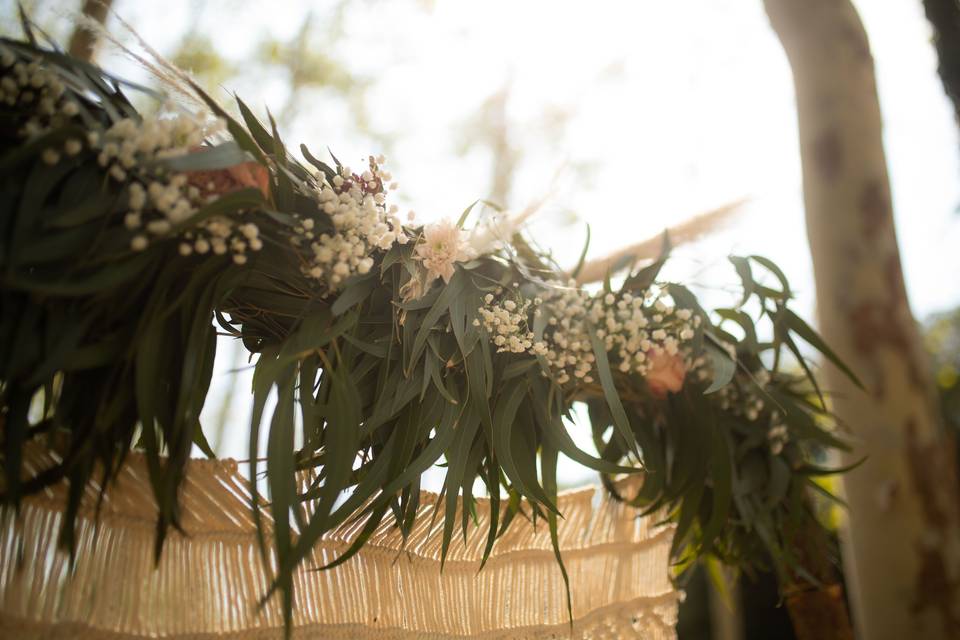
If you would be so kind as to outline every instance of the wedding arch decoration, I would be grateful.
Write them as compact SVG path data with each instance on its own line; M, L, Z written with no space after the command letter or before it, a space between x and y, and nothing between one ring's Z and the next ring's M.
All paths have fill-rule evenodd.
M170 528L183 531L191 448L210 452L198 417L212 376L218 331L238 338L255 359L249 469L243 500L263 566L271 567L259 601L278 603L283 622L290 629L302 568L336 570L389 529L403 547L437 521L435 560L442 569L459 537L476 545L472 558L482 570L525 520L540 521L566 584L564 541L573 539L556 483L559 454L595 470L622 509L673 523L669 554L679 575L700 558L711 558L746 571L773 569L784 590L822 587L816 566L829 554L829 540L807 496L810 491L829 494L816 478L841 471L818 463L830 449L847 448L804 354L803 342L857 379L789 305L791 285L775 263L759 255L729 258L744 292L728 306L706 311L686 285L658 278L671 249L665 234L661 257L646 265L626 256L613 264L596 290L577 285L578 266L568 272L513 223L480 218L472 205L457 218L422 225L389 202L395 184L381 156L355 165L322 161L301 144L302 162L289 153L272 119L264 126L238 97L236 118L194 84L190 88L207 109L198 115L157 102L157 114L138 113L124 92L153 93L40 43L28 24L25 41L0 40L0 418L2 422L2 502L12 510L42 491L58 499L58 545L77 559L81 514L96 514L129 468L139 469L135 485L156 503L152 557L161 563ZM564 424L575 402L586 404L598 457L578 449ZM442 461L447 470L441 494L425 500L420 475ZM350 530L334 554L316 555L324 539ZM268 498L257 486L264 476Z

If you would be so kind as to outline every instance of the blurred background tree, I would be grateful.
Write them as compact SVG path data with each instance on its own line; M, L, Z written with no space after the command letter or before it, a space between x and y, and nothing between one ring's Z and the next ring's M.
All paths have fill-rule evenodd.
M953 105L958 125L960 125L960 2L956 0L923 0L925 11L933 30L933 40L937 51L939 63L938 70L946 93Z
M956 436L960 436L960 307L951 311L931 315L924 324L924 342L932 362L932 376L936 382L941 410L945 422Z
M904 638L918 633L927 638L956 638L960 633L960 583L955 571L960 565L960 500L957 483L957 459L934 403L926 357L908 300L895 228L874 63L867 34L854 5L848 0L767 0L763 1L792 68L796 95L806 221L815 275L820 329L824 338L864 381L861 391L833 366L824 367L833 409L855 437L855 451L845 456L847 465L866 455L867 462L842 477L848 505L844 562L858 636L871 640ZM816 606L804 606L792 619L801 638L852 637L849 633L830 636L838 621L826 614L818 627L813 616L827 613L826 600ZM845 609L842 593L835 609ZM826 582L834 578L815 574Z
M67 50L72 56L83 60L90 61L94 59L97 45L96 37L91 30L79 26L74 28L68 43ZM91 21L104 25L114 0L84 0L80 12Z

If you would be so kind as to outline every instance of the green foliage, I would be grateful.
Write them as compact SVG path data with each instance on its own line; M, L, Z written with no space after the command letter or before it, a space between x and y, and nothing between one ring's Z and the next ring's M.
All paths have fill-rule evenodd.
M643 396L640 382L630 377L616 380L619 394L641 399L631 404L632 423L649 471L639 495L622 497L648 512L665 508L677 525L673 552L681 569L700 557L711 556L745 571L774 570L783 584L812 579L805 567L799 536L822 530L811 511L806 496L807 490L823 491L815 482L815 476L843 472L847 469L819 469L810 462L815 454L831 448L848 449L836 433L836 418L829 413L812 371L796 344L798 337L841 366L856 383L856 379L813 330L789 309L790 289L787 279L772 262L759 256L730 258L742 280L744 295L737 306L714 310L720 324L703 323L704 354L712 363L714 375L700 382L687 381L683 389L663 403ZM595 438L599 439L611 421L607 405L593 400L589 402ZM774 447L763 424L781 424L790 438ZM768 271L781 285L775 289L754 279L753 270L757 265ZM762 407L753 411L737 402L750 394L762 400ZM670 284L675 299L693 307L696 301ZM612 461L624 456L624 450L609 445L603 456ZM774 337L767 343L757 339L763 329ZM744 306L759 309L755 317L746 312ZM793 366L787 366L786 352L794 356ZM737 327L739 339L725 329Z
M789 284L774 263L757 256L732 259L745 291L739 306L718 310L716 326L684 285L657 281L670 244L661 259L628 275L622 289L641 295L656 286L701 321L691 345L697 366L680 391L661 397L640 376L612 368L603 341L591 332L598 382L557 385L542 357L496 350L478 318L485 294L500 290L542 292L549 263L518 236L512 248L459 264L449 284L436 280L419 300L403 300L400 291L421 269L409 245L375 253L376 266L333 292L302 273L303 250L291 243L298 221L311 220L317 229L333 228L313 194L335 171L302 147L309 169L288 154L272 122L266 128L239 99L240 123L198 89L213 111L227 120L231 142L172 161L167 171L215 171L252 158L270 172L270 197L250 188L223 195L188 221L190 225L210 214L258 224L264 248L243 266L221 256L180 256L175 235L133 252L123 223L125 187L107 179L91 149L49 165L42 153L73 134L104 130L121 117L136 115L114 81L94 68L20 42L2 41L20 60L41 60L64 80L82 113L27 141L20 133L34 106L0 104L0 384L3 502L9 505L65 477L71 481L63 532L64 547L73 550L73 525L82 487L99 468L106 488L132 447L145 452L158 509L157 555L169 526L178 526L178 492L191 446L205 443L198 418L209 385L216 342L213 320L257 356L249 440L251 487L265 471L270 501L257 496L252 505L265 554L274 554L278 569L267 596L280 591L288 626L294 601L293 573L323 534L353 518L365 524L349 550L328 566L348 561L387 516L407 536L419 505L421 473L444 459L447 471L442 498L443 559L457 530L466 537L475 508L474 485L485 484L493 508L483 562L517 515L546 518L557 555L556 460L560 452L600 473L610 489L614 474L645 472L638 494L619 497L647 512L659 511L678 524L673 553L681 565L708 555L748 569L763 567L770 557L785 583L804 573L794 538L812 519L803 498L819 470L810 464L812 447L843 447L824 403L810 399L818 384L797 346L798 337L833 360L832 351L788 308ZM587 401L600 458L576 449L563 421L575 400ZM63 462L32 476L24 473L23 452L28 445L53 448ZM780 370L784 350L799 359L802 376ZM777 290L753 279L754 266L767 270L781 284ZM771 424L783 424L784 441L771 445ZM774 338L761 343L755 324L766 323ZM756 319L742 309L752 299L760 306ZM538 339L547 329L545 319L532 319ZM39 419L29 411L37 397L45 404ZM265 411L271 394L278 400L270 416ZM744 335L739 339L724 329L732 324ZM258 458L265 437L265 466Z
M938 391L943 416L947 426L960 431L960 310L954 310L933 316L926 323L924 338L926 349L932 360L934 378Z

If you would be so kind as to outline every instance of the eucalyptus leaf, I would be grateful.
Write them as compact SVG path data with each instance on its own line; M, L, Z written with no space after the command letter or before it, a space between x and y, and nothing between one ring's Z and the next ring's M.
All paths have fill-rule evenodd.
M171 171L180 172L203 171L210 171L226 169L243 163L255 161L253 157L245 151L234 141L228 141L215 146L202 148L185 155L162 160L160 164Z

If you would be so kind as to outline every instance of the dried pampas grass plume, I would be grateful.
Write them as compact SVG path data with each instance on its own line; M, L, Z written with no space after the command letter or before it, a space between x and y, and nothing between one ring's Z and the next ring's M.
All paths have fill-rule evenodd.
M98 40L111 46L136 63L151 75L158 83L168 99L202 120L213 120L215 116L204 101L199 97L193 87L195 81L191 74L169 61L151 46L146 41L138 32L115 11L105 5L108 13L120 28L121 33L131 38L139 52L124 42L125 38L114 34L98 21L77 11L68 15L78 28L87 30Z
M605 257L585 263L576 277L578 283L583 284L601 281L612 267L626 257L631 256L637 261L657 259L662 247L662 235L658 235L621 249ZM674 247L697 240L707 234L715 231L729 220L748 200L744 198L696 216L687 221L666 230Z

